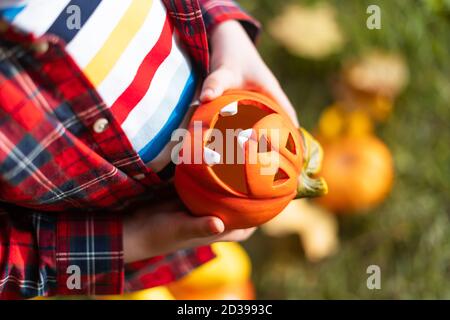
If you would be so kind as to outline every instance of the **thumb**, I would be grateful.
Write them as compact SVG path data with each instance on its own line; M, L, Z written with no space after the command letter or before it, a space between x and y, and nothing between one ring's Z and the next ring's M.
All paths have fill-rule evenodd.
M289 99L281 88L280 86L276 86L271 89L269 93L283 108L286 112L296 127L299 128L300 126L297 114Z
M181 240L189 240L197 238L202 238L216 235L221 234L224 230L224 225L221 219L214 216L205 216L203 217L190 217L181 223L178 232L178 238Z
M289 99L281 87L277 80L273 76L269 77L267 76L265 77L261 76L260 79L261 79L260 90L266 94L279 103L279 104L284 110L292 121L296 127L300 127L299 121L297 115L295 108L292 105Z
M233 75L232 71L226 68L219 68L213 72L205 79L200 96L200 102L206 102L212 100L222 95L224 91L232 88L237 86L236 76Z

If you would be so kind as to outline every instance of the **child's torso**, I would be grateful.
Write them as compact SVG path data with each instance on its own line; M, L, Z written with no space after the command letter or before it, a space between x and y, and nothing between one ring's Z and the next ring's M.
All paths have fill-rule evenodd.
M172 132L180 126L185 126L189 116L189 106L194 96L198 82L188 57L178 42L176 33L171 24L161 0L122 0L118 1L82 0L73 1L65 0L10 0L1 2L0 15L17 27L38 36L46 34L55 34L67 43L66 49L99 93L124 131L133 147L143 160L156 172L163 172L170 163L171 146L175 143L169 143Z

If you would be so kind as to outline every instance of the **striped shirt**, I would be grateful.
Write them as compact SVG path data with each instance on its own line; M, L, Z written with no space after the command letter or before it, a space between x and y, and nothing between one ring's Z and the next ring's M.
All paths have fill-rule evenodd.
M170 138L173 131L180 126L185 126L189 116L189 106L194 96L198 82L188 57L181 46L161 0L5 0L0 3L0 15L16 27L39 37L45 35L55 35L65 41L67 51L93 85L121 126L132 146L146 164L156 172L162 171L170 162L171 145Z

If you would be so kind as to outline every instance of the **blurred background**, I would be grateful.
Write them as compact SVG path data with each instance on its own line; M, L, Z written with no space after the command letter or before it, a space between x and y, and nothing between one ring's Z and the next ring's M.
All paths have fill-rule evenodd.
M258 299L331 299L358 298L397 299L450 298L450 66L450 2L446 0L350 1L305 1L241 0L240 4L264 25L259 44L260 52L277 77L299 113L301 125L320 139L325 150L325 166L342 165L342 171L358 177L348 177L347 187L340 186L339 177L327 172L330 191L339 197L309 209L322 212L314 213L296 230L276 230L261 230L244 244L252 260L252 276ZM369 265L379 265L381 272L381 290L369 290L365 282L369 276L366 272ZM368 29L367 24L372 12L367 13L368 7L375 4L381 11L381 29ZM348 144L357 149L366 149L366 155L351 155L349 163L330 163L349 156ZM352 158L374 157L373 166L365 167L352 162ZM378 191L364 189L362 180L366 178L374 182ZM354 200L343 203L345 196L346 188L353 188ZM393 160L393 180L389 167L389 155L381 148L380 143L386 146ZM316 228L318 236L310 235Z
M258 45L262 55L279 80L298 112L301 124L321 143L324 153L321 175L328 181L329 195L312 201L295 200L277 217L262 227L245 244L219 243L212 246L218 257L174 284L127 295L105 298L114 299L394 299L450 299L450 0L387 0L383 1L295 0L284 1L262 0L240 0L239 4L262 23L263 29ZM378 280L369 279L378 270Z

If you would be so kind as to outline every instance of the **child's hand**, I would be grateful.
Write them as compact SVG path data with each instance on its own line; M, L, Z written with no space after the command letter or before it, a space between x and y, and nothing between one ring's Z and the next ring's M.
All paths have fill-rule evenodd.
M208 101L216 98L229 89L247 89L261 92L270 96L280 104L291 117L294 123L299 126L298 120L294 109L289 100L281 88L277 80L262 59L240 23L236 21L231 20L219 24L213 32L210 40L212 49L211 62L211 73L205 80L200 97L201 102Z
M141 260L155 256L171 253L177 250L210 244L219 241L242 241L246 239L254 232L255 228L238 230L224 231L224 223L218 218L213 216L195 217L185 212L180 202L174 201L162 204L145 206L136 210L133 214L129 215L124 219L123 228L123 235L124 259L126 263Z

